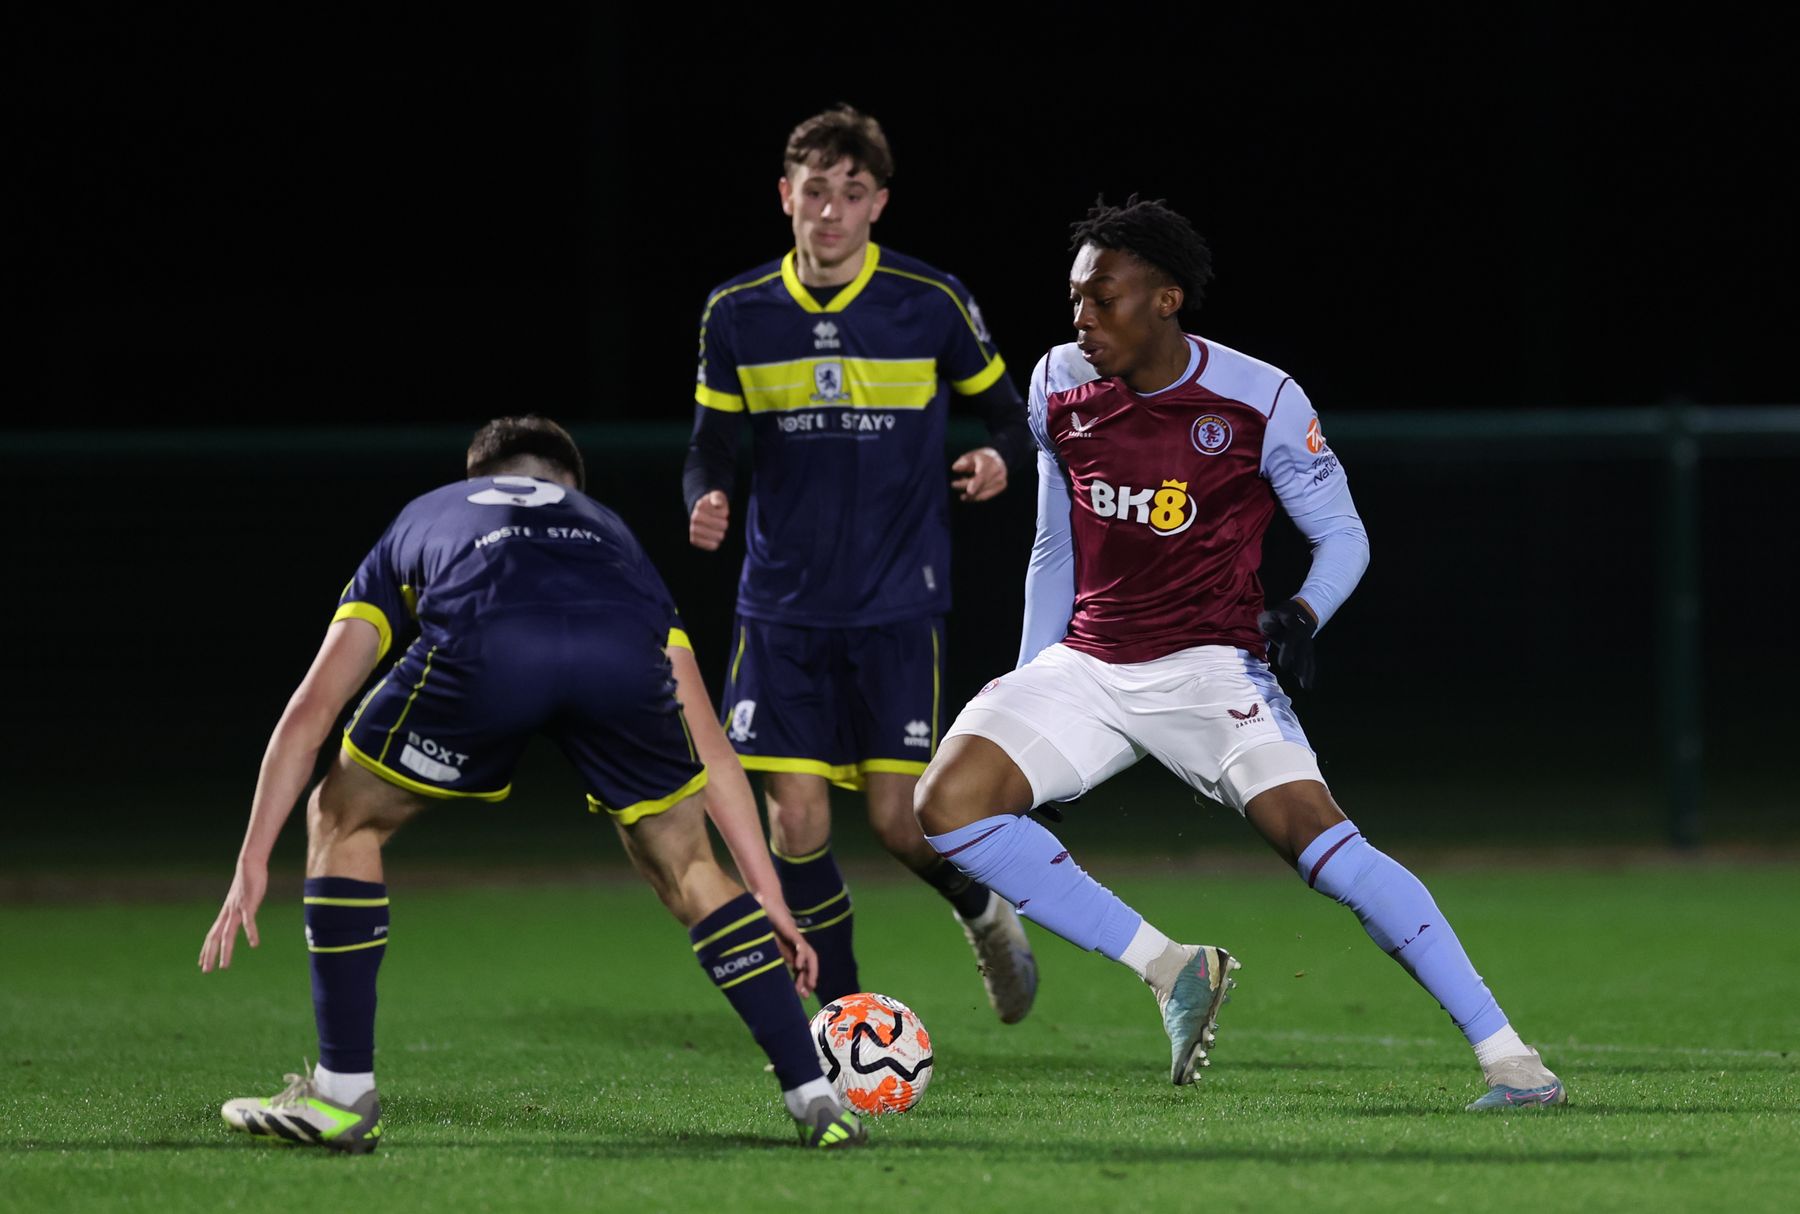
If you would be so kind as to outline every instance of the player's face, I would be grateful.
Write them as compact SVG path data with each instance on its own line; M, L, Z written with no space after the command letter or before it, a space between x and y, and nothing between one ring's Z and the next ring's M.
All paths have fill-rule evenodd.
M1171 318L1180 309L1181 293L1160 272L1131 253L1084 244L1078 251L1070 275L1070 300L1080 353L1101 376L1131 377L1167 339Z
M888 198L888 190L878 187L866 170L852 171L848 159L824 168L804 164L791 166L779 186L783 212L791 217L796 246L804 257L822 269L851 264L860 265L873 222L879 218Z

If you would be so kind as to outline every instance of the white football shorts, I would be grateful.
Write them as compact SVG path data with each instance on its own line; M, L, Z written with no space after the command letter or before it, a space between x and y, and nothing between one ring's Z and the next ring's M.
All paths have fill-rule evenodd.
M1074 799L1151 754L1189 786L1241 812L1252 798L1271 787L1298 780L1325 781L1290 703L1266 662L1236 648L1214 645L1193 647L1141 664L1110 664L1060 644L1049 646L1026 665L990 682L964 707L945 736L975 735L999 745L1030 780L1035 805Z

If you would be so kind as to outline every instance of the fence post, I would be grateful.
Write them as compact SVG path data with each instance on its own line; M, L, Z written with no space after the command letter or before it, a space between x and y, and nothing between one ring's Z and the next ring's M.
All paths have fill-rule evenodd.
M1702 760L1701 712L1702 694L1699 451L1692 406L1673 402L1664 411L1664 501L1659 683L1661 730L1670 843L1677 848L1693 848L1701 842Z

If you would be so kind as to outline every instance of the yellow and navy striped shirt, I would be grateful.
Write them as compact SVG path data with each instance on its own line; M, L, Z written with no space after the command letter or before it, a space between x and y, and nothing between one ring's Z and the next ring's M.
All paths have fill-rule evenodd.
M814 294L797 277L794 253L730 280L710 295L701 321L696 401L705 409L748 414L754 437L754 473L737 610L747 617L817 627L870 626L945 612L949 606L949 529L945 429L950 396L982 394L1006 374L976 305L960 281L930 266L870 243L859 276L832 294Z

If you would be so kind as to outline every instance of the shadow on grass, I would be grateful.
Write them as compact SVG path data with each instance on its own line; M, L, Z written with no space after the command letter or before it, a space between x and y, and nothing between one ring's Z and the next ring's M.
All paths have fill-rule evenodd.
M995 1076L1028 1073L1035 1079L1066 1077L1092 1082L1100 1071L1122 1083L1134 1082L1144 1076L1167 1071L1167 1042L1158 1042L1158 1051L1128 1054L1109 1048L1102 1050L1072 1048L1051 1053L1030 1053L989 1049L960 1051L955 1057L966 1071L979 1067L991 1068ZM1271 1059L1245 1058L1214 1050L1219 1060L1218 1070L1286 1073L1375 1072L1390 1075L1405 1071L1422 1077L1434 1069L1429 1063L1411 1067L1398 1066L1394 1061L1375 1058L1364 1060L1321 1057L1317 1059Z
M1730 1103L1709 1103L1668 1101L1657 1103L1592 1102L1583 1100L1555 1109L1516 1109L1509 1112L1486 1111L1488 1120L1634 1115L1747 1115L1762 1113L1790 1113L1794 1108L1791 1100L1771 1099L1766 1101L1737 1100ZM1341 1116L1356 1118L1404 1118L1419 1119L1443 1116L1452 1110L1411 1105L1360 1107L1341 1110Z
M1220 1161L1287 1164L1428 1165L1532 1165L1675 1162L1706 1158L1709 1152L1681 1149L1555 1149L1533 1144L1527 1154L1522 1148L1488 1150L1399 1148L1372 1151L1341 1147L1312 1149L1236 1145L1215 1147L1139 1146L1070 1143L1023 1144L1015 1139L959 1139L889 1142L877 1138L869 1151L916 1156L938 1153L1058 1163L1167 1165L1174 1163ZM564 1159L619 1160L679 1159L690 1163L752 1149L790 1154L796 1150L792 1138L733 1135L679 1135L655 1141L611 1142L497 1138L456 1142L408 1142L403 1139L383 1143L382 1154L491 1153ZM235 1150L284 1152L318 1158L343 1158L334 1152L288 1144L275 1145L235 1141L66 1142L25 1140L0 1146L0 1155L30 1153L170 1152ZM833 1153L866 1158L866 1150Z

